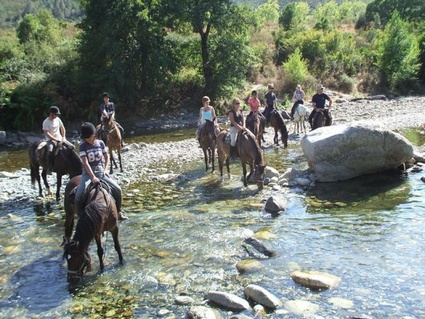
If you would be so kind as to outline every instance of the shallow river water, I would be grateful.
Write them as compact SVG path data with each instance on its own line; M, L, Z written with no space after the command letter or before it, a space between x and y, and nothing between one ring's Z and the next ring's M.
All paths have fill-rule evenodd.
M217 173L205 175L203 159L193 161L161 163L159 169L172 168L173 172L181 174L181 178L168 182L141 182L125 188L124 205L130 219L120 223L120 238L126 264L122 267L117 264L118 259L110 235L106 235L106 270L103 274L89 273L82 287L70 293L66 281L66 269L60 245L63 233L64 215L62 204L47 200L30 200L24 208L7 208L0 211L0 318L184 318L189 306L176 304L175 299L177 295L188 295L201 305L205 294L213 290L225 291L243 297L243 287L253 282L267 289L283 301L298 300L308 301L320 307L315 314L302 316L287 312L284 307L268 314L264 318L425 318L425 235L425 184L420 179L421 173L375 175L345 182L319 184L312 190L293 188L274 192L284 195L288 201L286 213L273 217L263 211L264 201L271 195L269 190L258 194L255 184L243 189L240 178L241 170L239 162L231 163L232 177L221 182ZM290 277L293 270L318 270L338 276L343 280L335 289L319 292L311 291L294 283ZM235 266L239 262L250 258L242 246L244 239L254 235L276 253L275 257L257 260L260 266L257 270L239 274ZM305 168L299 144L291 144L288 149L267 149L265 155L267 163L282 172L289 167ZM93 243L91 249L94 271L99 265ZM231 312L219 310L223 318L230 318ZM255 313L244 312L253 318Z

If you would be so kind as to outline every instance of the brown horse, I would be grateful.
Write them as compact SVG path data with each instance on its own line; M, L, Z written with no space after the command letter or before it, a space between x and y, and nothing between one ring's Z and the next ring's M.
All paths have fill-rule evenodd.
M212 167L212 171L213 173L215 168L214 165L214 161L216 145L216 134L217 130L219 130L217 122L217 118L210 120L207 119L200 131L200 139L199 139L202 150L203 150L205 163L206 171L208 171L208 163L211 163Z
M255 136L257 140L258 145L261 147L261 143L263 138L263 128L264 122L262 125L261 121L263 120L264 121L260 116L258 112L253 112L252 115L247 117L246 122L246 126Z
M260 147L256 140L256 137L248 131L238 134L237 147L243 170L244 186L247 187L247 182L250 178L253 173L259 190L262 190L264 185L264 170L266 166L264 160L263 152ZM250 172L247 177L246 163L250 168Z
M109 231L112 235L114 243L114 247L118 254L120 264L124 263L118 236L118 212L114 201L106 183L90 184L85 194L84 201L84 212L79 217L73 238L70 240L74 222L75 210L74 205L71 201L71 192L79 184L81 176L76 176L69 181L66 187L65 194L65 203L64 201L66 215L65 230L64 251L63 258L67 260L68 269L67 280L71 285L75 285L81 281L85 271L91 271L91 258L88 252L89 245L93 239L97 242L97 252L99 259L101 272L104 268L104 261L103 263L104 251L101 241L101 236L104 231Z
M112 117L112 114L108 117L103 117L101 125L97 132L97 137L104 141L106 146L108 146L111 163L110 168L110 174L114 173L113 172L113 167L118 168L117 164L113 155L113 150L117 151L119 163L120 171L123 172L122 165L121 155L122 145L122 137L121 132L117 124Z
M248 129L247 131L238 133L237 148L242 165L244 182L244 186L247 187L247 182L253 173L259 189L262 190L264 185L264 170L266 165L264 163L263 153L256 140L256 137ZM228 130L222 130L217 137L217 146L220 175L223 179L223 171L224 161L226 165L228 177L230 178L230 170L229 166L230 160L230 141L227 141ZM250 172L248 176L246 174L246 164L250 165Z
M288 131L283 118L280 112L276 110L273 110L270 115L270 124L274 129L275 133L274 138L274 143L279 146L278 131L280 131L282 143L283 143L285 148L288 146Z
M64 146L60 146L58 151L55 154L53 160L53 172L56 172L57 179L56 200L59 201L61 197L60 192L62 184L62 176L68 174L72 177L82 174L82 164L80 158L76 152L68 147ZM39 196L43 197L39 168L43 168L41 175L45 186L47 190L48 195L52 195L47 177L47 144L43 141L31 143L29 150L29 156L31 177L32 185L37 181L39 189Z

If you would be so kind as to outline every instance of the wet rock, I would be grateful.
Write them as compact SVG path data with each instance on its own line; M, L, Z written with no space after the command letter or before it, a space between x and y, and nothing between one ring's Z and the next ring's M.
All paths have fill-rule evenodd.
M275 256L276 253L273 251L269 249L259 240L255 238L251 237L245 239L243 246L246 250L248 246L253 247L253 248L264 256L269 257Z
M279 172L275 168L268 166L266 166L264 172L265 175L264 176L271 179L274 177L278 178L280 176Z
M312 315L318 311L319 310L319 306L308 301L302 300L292 300L285 302L284 306L286 310L287 310L292 313L299 315L305 316Z
M259 261L254 259L248 259L240 261L235 265L240 274L244 273L252 273L257 271L263 268L263 267Z
M216 291L210 291L206 296L207 299L211 302L221 307L232 311L236 311L251 310L251 308L249 304L246 300L239 297L233 294L224 292Z
M302 271L296 271L291 273L291 277L296 283L314 290L319 290L332 288L336 286L341 282L340 278L331 274L326 273L317 271L310 271L306 272Z
M257 285L252 284L245 287L244 292L247 297L250 298L256 302L267 308L274 309L281 306L282 304L280 300L274 295L262 287Z
M309 166L316 173L318 181L323 182L337 181L350 179L358 176L386 171L386 170L395 169L413 157L413 146L406 138L383 127L379 127L376 122L356 122L348 125L337 125L318 129L308 133L303 138L300 143Z
M7 141L7 139L6 132L4 131L0 131L0 145L5 145Z
M352 308L354 305L352 301L344 298L333 297L328 299L328 302L333 305L340 308Z
M192 304L194 303L194 299L188 296L177 296L175 299L175 303L181 305L185 305Z
M186 318L191 319L220 319L222 318L220 314L215 310L204 306L195 306L190 308L186 314Z
M281 197L274 196L270 196L267 200L265 206L265 211L272 214L277 214L286 210L286 208L287 202L285 198Z

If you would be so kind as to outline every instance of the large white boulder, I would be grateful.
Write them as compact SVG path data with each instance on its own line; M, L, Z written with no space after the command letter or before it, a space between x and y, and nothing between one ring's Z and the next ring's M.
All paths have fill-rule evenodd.
M386 129L375 122L368 122L364 121L343 125L338 125L320 128L310 132L303 137L300 143L309 166L317 174L317 181L322 182L328 182L351 179L358 176L380 172L396 168L412 158L414 150L412 144L405 138L401 135Z

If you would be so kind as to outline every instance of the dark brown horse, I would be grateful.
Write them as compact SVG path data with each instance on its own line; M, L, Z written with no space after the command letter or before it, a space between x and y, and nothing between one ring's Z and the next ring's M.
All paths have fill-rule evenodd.
M274 137L274 143L279 146L278 132L280 131L281 136L281 140L284 145L285 149L288 145L288 131L283 118L280 112L276 110L273 110L270 115L270 124L274 129L275 134Z
M208 171L208 163L211 163L212 167L212 171L213 173L215 168L214 163L216 144L216 133L220 130L217 122L217 118L210 120L207 119L200 131L200 139L199 139L202 150L203 150L205 163L206 171Z
M82 174L82 164L79 156L74 150L62 145L53 159L53 172L56 172L57 179L56 200L59 201L61 197L60 193L60 189L62 185L62 176L68 174L72 177ZM31 176L32 185L37 181L39 189L39 196L43 198L39 168L43 168L41 175L45 186L47 190L48 195L52 195L47 177L47 144L44 141L36 142L30 145L29 150L29 156Z
M264 170L266 166L264 160L263 152L260 147L256 140L256 137L248 131L238 134L237 145L240 160L242 165L244 182L244 186L247 187L247 182L253 174L259 190L262 190L264 185ZM248 164L250 168L250 173L247 175L246 165Z
M330 110L327 108L325 108L318 111L317 110L313 117L311 124L312 131L320 127L333 125L332 124L332 118ZM325 113L327 114L329 118L326 118Z
M248 129L247 131L238 133L237 148L242 165L244 182L244 186L247 187L247 182L253 173L254 173L256 183L257 183L259 190L262 190L264 185L264 170L266 165L264 163L263 153L256 140L256 137ZM222 130L217 137L217 148L219 165L220 175L223 179L223 173L224 161L226 165L228 177L230 178L230 170L229 166L230 158L230 141L227 140L228 130ZM250 165L250 172L247 177L246 164Z
M109 186L105 183L90 184L85 194L84 201L84 211L79 217L73 238L70 240L73 228L75 212L74 204L71 201L71 191L79 184L81 176L76 176L69 181L66 187L64 204L66 213L64 251L63 257L67 260L68 269L67 280L72 285L77 284L82 278L86 271L91 271L91 258L88 252L90 243L94 239L97 245L97 252L99 259L101 272L104 268L104 251L101 241L101 236L104 231L109 231L112 235L114 243L114 247L118 254L120 264L123 264L123 258L120 243L118 237L118 213L115 202L110 194Z
M120 171L123 172L122 165L121 155L122 145L122 137L121 132L117 124L112 117L112 114L108 117L103 117L101 125L97 132L97 137L104 141L106 146L108 146L111 164L109 173L112 174L113 172L113 167L118 168L117 164L113 155L113 150L116 150L118 156Z
M246 122L246 126L255 136L257 140L258 145L261 147L261 143L263 138L263 131L264 123L261 123L262 120L265 121L260 117L259 112L253 112L252 115L247 117Z

